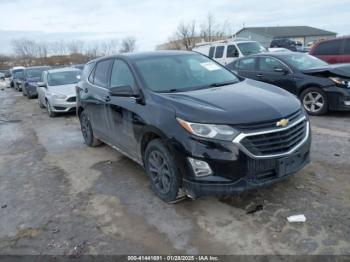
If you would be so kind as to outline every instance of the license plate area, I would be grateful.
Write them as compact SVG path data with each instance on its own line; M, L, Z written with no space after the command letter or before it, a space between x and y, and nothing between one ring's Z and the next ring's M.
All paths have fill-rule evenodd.
M298 155L295 155L291 156L278 160L278 166L277 173L279 177L281 177L293 172L298 169L302 161L302 157L299 153Z

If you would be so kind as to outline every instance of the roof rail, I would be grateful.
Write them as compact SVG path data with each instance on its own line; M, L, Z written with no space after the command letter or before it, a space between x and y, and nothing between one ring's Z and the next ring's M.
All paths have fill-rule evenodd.
M216 44L222 43L226 43L242 41L251 41L251 39L244 38L238 37L239 38L234 37L236 38L231 38L220 40L209 42L207 42L203 41L195 44L195 47L197 47Z

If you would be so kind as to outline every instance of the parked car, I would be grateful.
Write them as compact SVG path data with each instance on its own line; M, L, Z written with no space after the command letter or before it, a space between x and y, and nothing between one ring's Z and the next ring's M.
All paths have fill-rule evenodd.
M5 74L1 72L0 73L0 80L5 80Z
M292 51L301 51L303 50L302 43L299 41L292 40L288 38L276 38L272 40L270 44L270 48L279 48L277 47L285 48Z
M39 82L41 78L42 72L51 68L48 66L35 66L33 67L28 67L23 70L23 80L21 84L22 88L22 93L30 99L31 98L37 97L37 82Z
M228 68L240 76L258 80L278 86L296 95L302 102L307 112L312 115L323 115L329 110L350 110L350 64L338 65L331 65L317 58L307 54L291 52L293 53L270 53L252 56L248 58L242 58L228 65Z
M59 69L55 69L44 71L42 75L41 81L37 83L38 101L40 108L47 108L48 113L51 118L57 115L57 113L74 112L76 109L76 96L75 87L78 82L80 78L81 71L79 69L71 68L61 68Z
M22 72L23 71L25 67L21 66L16 66L18 67L14 67L10 69L10 87L13 88L15 87L14 79L14 75L19 72Z
M242 80L224 67L203 55L194 52L176 51L157 51L157 52L126 54L100 58L87 63L77 87L77 112L80 120L83 137L87 145L96 146L102 141L123 153L143 166L150 179L151 187L160 198L167 202L177 201L181 187L188 196L195 197L207 195L227 195L279 181L295 173L309 162L310 137L308 116L295 96L277 87L250 79Z
M309 53L312 55L317 57L331 64L344 63L350 63L350 36L346 37L338 38L327 40L315 43L313 47L311 49Z
M206 43L201 43L197 44L193 51L203 54L213 59L219 63L225 65L235 60L240 57L243 57L249 55L268 51L259 43L255 41L243 40L238 39L236 40L228 40Z
M18 70L14 72L12 78L12 82L13 86L16 91L22 91L22 82L24 78L23 71L24 70Z

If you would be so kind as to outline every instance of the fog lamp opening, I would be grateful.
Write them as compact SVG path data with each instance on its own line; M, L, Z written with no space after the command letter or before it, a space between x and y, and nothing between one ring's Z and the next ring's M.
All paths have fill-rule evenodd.
M212 171L208 163L204 161L196 159L190 158L188 158L188 159L190 163L192 168L195 175L195 176L200 177L208 176L212 174Z
M344 101L344 103L346 106L350 106L350 100L346 101Z

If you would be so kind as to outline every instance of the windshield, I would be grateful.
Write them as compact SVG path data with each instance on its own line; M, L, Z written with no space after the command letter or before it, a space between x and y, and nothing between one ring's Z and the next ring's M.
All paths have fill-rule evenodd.
M14 72L13 78L16 79L22 79L23 77L23 69L22 71L18 71Z
M248 55L262 53L262 52L266 52L266 50L260 43L256 42L248 42L244 43L239 43L237 44L242 54L246 56Z
M48 74L48 84L51 86L57 86L61 85L74 84L79 82L80 71L75 70L73 71L67 71L51 73Z
M185 54L183 55L172 55L159 57L155 57L136 60L136 67L145 81L148 88L156 92L170 92L185 91L206 88L213 86L224 85L233 82L238 82L237 77L232 73L223 67L202 55L196 54Z
M47 70L49 68L37 68L33 69L30 69L26 70L26 77L30 78L34 78L41 77L43 71Z
M306 54L294 53L292 53L285 56L285 58L288 62L290 64L299 70L309 69L314 67L318 67L328 65L327 63L313 56Z

